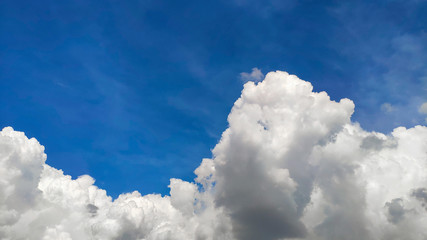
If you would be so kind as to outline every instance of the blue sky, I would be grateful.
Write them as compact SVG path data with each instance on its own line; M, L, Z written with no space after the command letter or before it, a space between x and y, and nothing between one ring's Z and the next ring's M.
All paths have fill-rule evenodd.
M325 91L335 100L345 97L352 99L357 107L352 120L360 122L365 129L388 133L396 126L412 126L425 123L424 118L418 111L419 106L427 100L427 2L419 0L401 1L253 1L238 0L216 1L13 1L5 0L0 6L0 127L9 126L39 140L46 147L47 163L75 177L88 173L97 180L97 185L113 196L129 191L168 193L169 178L174 177L191 181L194 177L193 170L198 166L202 158L211 156L210 149L215 146L227 124L226 119L233 102L239 97L243 82L239 73L248 72L255 67L266 73L273 70L285 70L313 83L315 91Z

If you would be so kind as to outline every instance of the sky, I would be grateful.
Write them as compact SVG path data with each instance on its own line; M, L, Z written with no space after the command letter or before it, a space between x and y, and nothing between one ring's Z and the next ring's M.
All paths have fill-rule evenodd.
M247 81L259 81L270 71L283 70L311 82L316 92L326 91L333 100L352 99L356 107L351 121L358 122L366 130L389 134L398 126L412 127L425 124L427 110L421 107L427 100L427 2L421 0L399 1L259 1L252 0L210 1L14 1L4 0L0 7L0 128L10 126L30 137L35 137L44 146L48 164L75 178L86 173L96 179L96 185L115 198L121 193L137 190L142 194L156 193L169 194L169 178L176 178L191 182L196 176L193 172L204 158L212 158L211 151L221 138L221 133L228 128L227 116ZM232 207L232 203L225 202L223 206Z

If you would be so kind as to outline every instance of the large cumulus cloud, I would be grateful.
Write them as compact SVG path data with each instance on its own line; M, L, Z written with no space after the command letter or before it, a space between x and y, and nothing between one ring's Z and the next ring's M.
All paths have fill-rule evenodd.
M195 172L197 177L193 183L175 179L170 182L170 196L162 196L154 194L142 196L137 192L121 194L114 202L105 191L96 187L92 177L85 175L74 180L62 172L47 165L43 147L34 139L28 139L24 134L7 127L0 132L0 239L196 239L241 240L262 239L266 240L281 239L337 240L366 239L398 239L421 240L427 237L427 127L419 126L409 129L398 127L389 135L365 131L356 123L350 121L355 106L351 100L343 99L338 102L332 101L325 92L315 93L311 84L285 72L270 72L261 83L247 82L241 96L235 103L228 118L229 126L224 132L220 141L215 147L212 159L204 159Z

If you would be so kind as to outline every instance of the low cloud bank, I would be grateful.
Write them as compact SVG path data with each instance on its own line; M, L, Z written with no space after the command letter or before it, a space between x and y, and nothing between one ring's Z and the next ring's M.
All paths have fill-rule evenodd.
M269 72L263 81L258 83L250 82L245 84L241 96L235 103L228 118L229 126L223 133L221 139L214 149L212 159L204 159L195 172L197 177L193 183L171 178L169 197L153 194L142 196L137 192L121 194L114 202L105 192L94 185L94 179L85 175L73 180L62 172L45 164L44 148L34 138L28 139L23 133L6 126L0 133L0 239L113 239L180 240L184 239L207 240L298 239L323 240L396 239L421 240L427 238L427 139L427 127L419 126L409 129L398 127L389 135L365 131L356 123L350 121L355 106L351 100L343 99L338 102L332 101L325 92L315 93L311 84L285 72Z

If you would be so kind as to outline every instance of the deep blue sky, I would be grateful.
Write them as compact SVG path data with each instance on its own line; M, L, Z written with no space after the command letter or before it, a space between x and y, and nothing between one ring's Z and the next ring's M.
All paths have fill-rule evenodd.
M255 66L265 73L272 70L285 70L313 83L316 91L327 91L334 101L346 96L356 102L356 111L353 120L360 122L364 128L387 133L400 124L408 127L423 123L423 117L417 111L418 106L427 100L427 2L422 0L388 1L263 1L247 0L207 1L16 1L5 0L0 3L0 127L9 126L39 140L46 147L47 163L75 177L84 174L94 176L98 185L114 197L123 192L137 190L144 194L155 192L167 194L169 178L174 177L189 180L194 178L193 171L204 157L211 157L210 152L227 126L226 117L242 88L241 72L250 72ZM390 103L392 111L380 110L383 103Z

